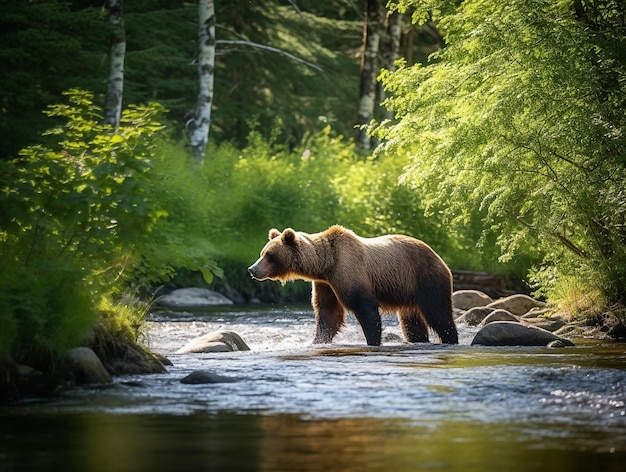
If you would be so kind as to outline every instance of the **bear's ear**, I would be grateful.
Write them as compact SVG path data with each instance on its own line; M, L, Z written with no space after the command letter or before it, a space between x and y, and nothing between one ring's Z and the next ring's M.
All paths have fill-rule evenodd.
M271 228L269 232L268 239L271 240L281 235L280 231L274 228Z
M296 243L297 237L296 233L293 229L289 228L287 228L283 231L282 236L282 240L285 244L290 245L295 245Z

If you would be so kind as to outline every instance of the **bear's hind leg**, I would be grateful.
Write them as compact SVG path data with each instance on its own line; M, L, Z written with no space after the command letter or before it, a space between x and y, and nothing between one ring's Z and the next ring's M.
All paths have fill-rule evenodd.
M314 282L313 287L312 302L316 317L316 332L313 344L321 344L330 343L345 322L345 309L338 300L332 288L327 284L320 282Z
M398 318L404 335L407 342L413 343L424 342L429 342L428 331L428 326L421 313L419 310L402 309L398 311Z

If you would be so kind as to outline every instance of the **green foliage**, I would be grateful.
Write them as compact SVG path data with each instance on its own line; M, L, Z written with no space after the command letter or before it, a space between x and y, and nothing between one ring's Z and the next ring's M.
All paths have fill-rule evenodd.
M155 120L163 108L158 105L130 106L122 114L121 123L117 130L102 124L102 117L90 93L73 89L67 93L69 103L50 107L46 114L64 123L46 133L56 142L25 148L17 159L0 163L0 204L3 209L0 221L0 261L5 269L0 286L1 321L4 328L0 341L0 353L11 353L19 360L26 356L41 356L45 353L58 353L82 340L101 313L98 304L102 293L117 294L128 288L129 280L143 280L132 275L139 272L149 281L166 280L175 267L183 265L203 272L209 280L217 269L206 254L199 255L195 242L186 242L184 229L169 226L167 219L175 201L169 183L155 179L155 149L163 126Z
M327 126L318 132L307 135L301 144L293 148L284 145L278 130L266 138L257 130L249 135L247 147L239 149L229 144L209 144L206 163L200 167L190 165L188 154L182 145L164 142L159 145L159 157L155 169L155 178L168 184L162 186L161 202L171 209L168 214L168 239L178 227L188 241L193 239L195 250L200 254L214 254L224 271L224 279L219 281L237 289L247 297L279 290L285 296L309 297L309 285L290 284L283 288L273 284L251 281L246 269L258 256L260 250L266 242L269 228L291 228L312 233L321 231L334 224L341 224L365 236L375 236L386 233L405 233L424 240L432 245L454 268L484 270L486 257L474 245L481 232L476 226L451 231L439 212L426 213L421 203L422 195L416 188L398 185L398 177L404 170L404 161L394 156L364 157L356 151L351 141L337 135ZM187 269L172 266L173 284L178 285L190 280ZM157 251L162 245L157 242L154 247Z
M51 256L63 257L81 264L94 260L99 261L110 260L119 255L121 246L143 238L165 214L150 201L148 177L152 164L150 160L153 146L147 138L162 128L153 118L160 110L157 105L130 107L123 113L120 127L114 131L108 126L101 124L100 110L93 105L91 94L73 89L68 94L70 104L51 106L46 114L67 120L64 125L47 132L59 141L51 146L35 145L22 150L18 159L3 164L2 203L6 211L2 218L2 226L6 232L5 252L15 265L30 266Z
M382 74L386 88L394 95L386 102L399 121L379 124L375 132L386 141L382 152L409 155L412 163L405 179L422 190L426 208L443 208L451 220L467 221L468 215L482 215L487 234L494 234L505 261L524 253L544 257L545 265L555 265L560 276L576 276L590 285L600 284L610 299L619 300L626 292L626 168L626 117L623 112L626 101L626 77L623 9L616 2L582 3L576 12L572 3L518 0L509 2L467 0L461 3L444 1L404 1L402 7L415 6L418 20L430 18L446 33L447 47L435 56L429 66L401 67L397 72Z

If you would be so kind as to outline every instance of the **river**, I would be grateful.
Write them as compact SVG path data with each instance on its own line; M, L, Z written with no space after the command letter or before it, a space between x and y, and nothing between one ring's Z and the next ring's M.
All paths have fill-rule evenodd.
M585 470L622 471L626 462L626 345L607 341L575 340L576 347L558 349L538 348L493 348L469 346L477 328L459 325L460 345L423 344L407 345L398 340L401 333L395 318L385 318L382 347L367 347L361 331L352 319L331 345L311 346L315 323L310 307L234 308L201 313L154 314L144 327L144 342L154 351L167 356L173 363L165 374L117 377L113 385L75 389L50 399L31 400L0 408L0 471L60 470L65 471L361 471L524 471ZM218 329L238 332L252 349L244 352L201 354L174 354L190 339ZM209 370L232 381L192 386L179 381L194 370Z

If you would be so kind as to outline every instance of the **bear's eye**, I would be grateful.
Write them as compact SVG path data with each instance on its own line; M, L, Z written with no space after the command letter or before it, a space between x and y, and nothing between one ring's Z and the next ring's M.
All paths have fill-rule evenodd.
M277 257L276 254L269 252L265 255L266 260L270 263L273 263L277 261Z

